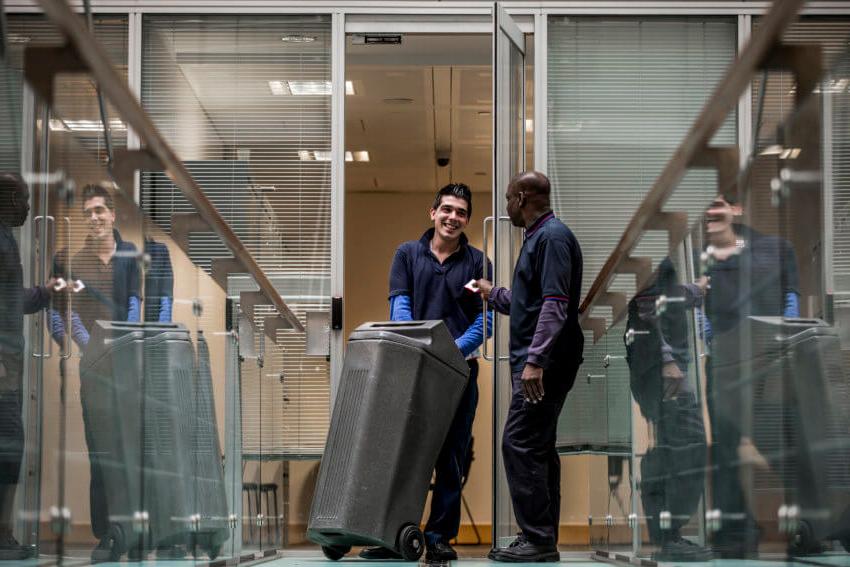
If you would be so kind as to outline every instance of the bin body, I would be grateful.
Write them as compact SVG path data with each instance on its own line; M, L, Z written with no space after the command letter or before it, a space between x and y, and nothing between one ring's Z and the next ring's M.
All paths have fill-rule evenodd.
M776 504L797 505L812 539L847 539L850 535L850 386L842 361L839 336L836 328L816 319L785 319L781 317L749 317L735 333L720 337L713 351L725 354L712 361L715 413L739 425L742 434L749 437L770 466L770 471L757 470L753 477L753 490L774 502L770 509L775 510Z
M322 546L378 545L397 550L397 534L406 525L419 525L435 464L468 380L468 366L442 321L412 321L400 323L367 323L357 328L350 337L323 459L320 468L308 529L308 538Z
M215 556L228 535L226 502L219 444L213 405L208 353L203 337L199 336L199 356L197 360L189 332L182 324L97 321L80 367L81 395L89 451L93 466L100 468L103 489L112 533L120 533L121 551L141 545L146 550L161 546L198 544L211 556ZM148 512L147 527L133 521L136 512Z

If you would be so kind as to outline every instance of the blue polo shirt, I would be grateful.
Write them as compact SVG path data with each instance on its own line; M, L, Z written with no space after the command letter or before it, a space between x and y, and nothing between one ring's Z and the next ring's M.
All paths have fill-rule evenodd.
M556 368L580 361L583 349L583 335L578 320L583 264L580 246L572 231L550 212L540 218L526 231L525 238L514 272L511 290L510 319L510 365L513 372L521 372L525 366L528 350L532 343L540 314L544 301L559 301L567 303L567 320L550 354L550 367Z
M418 240L409 241L400 245L396 252L390 272L389 285L389 298L405 294L411 298L412 316L414 320L443 320L455 340L462 335L482 312L482 303L479 295L468 291L463 286L470 280L484 277L484 255L481 251L469 245L465 234L461 235L459 248L441 264L430 250L430 242L434 234L432 227ZM488 265L487 276L491 272Z

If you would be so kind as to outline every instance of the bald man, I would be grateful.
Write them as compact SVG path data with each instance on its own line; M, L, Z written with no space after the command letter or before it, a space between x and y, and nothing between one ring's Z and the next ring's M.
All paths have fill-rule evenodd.
M29 190L21 177L13 173L0 173L0 561L23 560L31 555L31 549L18 543L13 534L15 520L14 505L24 448L24 428L22 420L23 379L25 359L24 316L46 308L50 302L49 285L23 288L23 273L19 248L13 229L24 225L29 213Z
M560 506L560 462L556 447L556 429L559 415L582 360L584 338L578 320L582 275L582 253L578 242L571 230L555 217L550 205L550 184L548 178L539 172L529 171L518 174L511 180L506 193L508 215L515 226L525 228L525 239L515 268L511 289L494 288L488 280L478 280L482 296L497 312L510 315L510 364L512 376L512 397L503 435L502 448L507 478L516 517L521 533L508 548L492 550L488 556L491 560L509 562L558 562L560 558L557 546Z

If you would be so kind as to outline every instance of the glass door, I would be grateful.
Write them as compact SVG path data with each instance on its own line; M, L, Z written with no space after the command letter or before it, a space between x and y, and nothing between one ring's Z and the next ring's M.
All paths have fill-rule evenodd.
M493 217L487 219L493 223L494 243L492 252L495 286L510 286L517 251L522 239L520 230L512 227L508 218L504 196L509 180L525 168L525 40L522 31L497 1L493 9L493 133ZM494 429L493 434L493 484L494 488L493 521L493 546L498 548L506 546L512 541L517 531L506 478L501 450L502 429L507 415L511 392L508 356L509 323L505 317L494 317L492 358L493 362Z

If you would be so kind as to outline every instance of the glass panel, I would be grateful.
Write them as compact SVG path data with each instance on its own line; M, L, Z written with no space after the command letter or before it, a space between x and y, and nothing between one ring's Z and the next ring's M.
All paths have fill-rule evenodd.
M246 246L304 325L311 314L327 314L330 306L331 50L331 18L324 16L146 16L143 36L142 104L219 211ZM226 280L232 323L246 332L220 368L231 367L229 391L239 400L228 399L231 454L240 455L239 470L228 468L230 499L241 508L241 538L249 551L303 543L314 476L324 445L329 419L329 361L327 353L307 353L306 334L272 327L279 320L264 300L254 307L257 287L250 278L232 273ZM144 172L141 185L142 207L165 233L173 235L192 223L194 210L162 172ZM186 246L190 259L215 276L215 262L231 256L212 233L192 229ZM225 310L224 298L214 298L215 308ZM216 332L224 330L217 319Z
M494 212L497 216L494 253L495 258L494 277L496 285L509 287L515 262L522 242L522 232L510 224L506 215L504 193L511 178L525 168L525 57L521 47L515 44L497 23L494 58L495 85L494 98L494 110L496 114L494 180ZM507 318L494 317L494 399L496 407L494 414L494 465L495 469L493 546L505 547L515 538L518 528L514 518L501 449L502 433L511 399L511 374L508 362L508 344L509 330ZM503 11L494 18L513 27L517 26Z
M736 20L727 18L655 17L570 17L548 17L548 152L555 213L577 234L583 250L585 294L617 243L632 215L681 140L736 53ZM630 549L650 540L639 491L642 454L656 445L655 426L646 422L633 398L635 374L627 362L623 336L627 327L619 325L595 344L587 332L584 360L576 385L568 396L559 425L558 446L564 455L564 478L588 476L590 500L568 503L563 515L572 523L563 528L580 541L586 517L593 519L589 537L595 547L614 552ZM684 212L691 223L701 216L716 187L714 171L691 170L664 209ZM653 271L668 254L667 235L660 231L645 233L633 256L650 258ZM721 145L735 143L735 114L730 115L711 143ZM633 276L617 276L610 290L625 292L630 299L639 289ZM598 307L590 315L612 321L612 308ZM598 452L602 456L585 458L581 454Z

